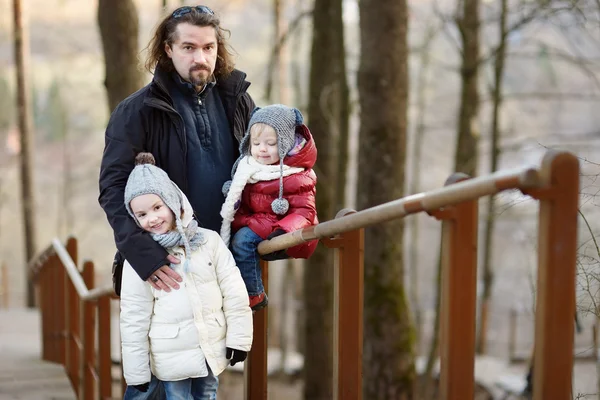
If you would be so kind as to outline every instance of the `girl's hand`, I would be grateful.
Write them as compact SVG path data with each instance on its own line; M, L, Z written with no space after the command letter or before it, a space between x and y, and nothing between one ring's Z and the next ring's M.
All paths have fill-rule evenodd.
M169 292L173 289L177 290L177 289L181 288L177 282L182 282L182 277L176 272L168 265L164 265L158 269L148 278L147 282L151 284L152 287L158 290L163 290ZM179 264L180 260L176 257L172 255L168 255L168 261L171 263Z

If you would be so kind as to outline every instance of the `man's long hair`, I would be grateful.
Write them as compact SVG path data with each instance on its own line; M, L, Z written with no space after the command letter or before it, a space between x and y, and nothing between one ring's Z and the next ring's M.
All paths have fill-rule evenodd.
M166 53L165 48L165 44L171 46L177 38L177 26L182 23L186 23L201 27L212 26L215 30L217 41L217 59L214 74L217 79L226 77L234 70L233 54L227 40L231 33L220 26L220 21L216 15L206 13L202 13L193 8L192 11L177 18L173 17L171 12L161 21L155 31L154 35L146 48L148 54L145 64L145 68L152 74L156 68L169 72L174 71L174 66L171 60Z

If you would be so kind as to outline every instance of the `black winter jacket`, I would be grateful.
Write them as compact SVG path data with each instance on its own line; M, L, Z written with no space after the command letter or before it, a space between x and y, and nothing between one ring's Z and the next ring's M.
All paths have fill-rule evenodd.
M167 251L139 227L128 213L124 205L124 191L129 175L133 168L135 156L141 152L149 152L154 155L157 166L165 170L169 176L187 196L188 186L186 174L186 136L183 119L173 107L173 102L166 88L166 80L170 77L164 72L157 70L152 82L124 100L116 107L111 116L106 130L104 151L101 164L99 183L99 202L104 211L113 230L117 248L124 258L128 260L142 279L147 280L153 272L167 263ZM226 79L220 79L215 87L219 92L233 134L239 142L245 133L250 117L255 105L251 97L246 91L250 84L245 80L246 74L235 69Z

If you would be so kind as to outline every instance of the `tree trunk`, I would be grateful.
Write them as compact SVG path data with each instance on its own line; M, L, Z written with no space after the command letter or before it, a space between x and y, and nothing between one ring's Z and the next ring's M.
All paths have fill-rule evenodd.
M105 86L107 90L109 111L112 111L124 99L142 86L142 74L138 67L138 17L135 5L132 0L98 0L98 23L102 40L105 63Z
M6 143L6 135L14 123L14 117L16 106L15 108L13 93L11 88L7 80L4 75L0 73L0 93L5 94L0 97L0 143Z
M313 31L308 113L309 119L309 126L317 141L319 154L315 168L318 179L317 188L317 208L320 221L333 219L345 192L338 190L339 180L343 178L346 168L341 166L341 159L347 159L347 147L342 144L342 138L347 137L348 117L348 89L346 79L342 11L342 0L315 0L313 15ZM304 399L329 399L333 397L332 377L333 373L333 253L320 244L315 253L308 261L305 269L304 288L306 306L305 369Z
M411 163L412 178L409 190L409 194L414 194L419 192L420 188L420 164L425 133L425 117L427 109L427 98L426 94L428 86L428 76L430 67L431 45L436 34L436 30L430 25L427 30L420 49L420 62L417 80L416 95L416 121L414 133ZM416 336L419 340L422 323L419 304L418 275L419 266L418 259L419 229L419 214L410 217L410 247L409 256L410 298L415 317Z
M279 295L280 303L269 315L269 329L277 334L272 335L271 345L280 348L281 356L279 374L284 374L289 352L295 349L291 340L292 332L289 325L295 323L293 307L294 270L294 266L299 260L285 260L277 267L277 273L281 274ZM287 44L281 40L283 35L287 30L287 22L284 16L286 7L286 0L273 0L273 7L274 28L273 43L276 50L274 60L276 74L277 102L288 105L290 104L287 78L288 74Z
M479 31L480 25L479 16L480 0L462 0L462 15L457 18L457 25L460 32L462 41L461 96L458 123L458 133L455 157L455 172L462 172L473 177L477 175L479 132L477 126L477 121L479 105L478 79L479 55Z
M502 91L503 75L506 55L507 15L508 11L507 0L501 0L501 11L499 25L499 34L500 42L495 56L494 69L494 84L492 92L493 104L490 149L491 158L490 161L490 172L495 172L498 167L500 152L499 141L501 133L500 130L500 111L502 103ZM488 202L484 244L483 279L483 290L480 308L479 325L479 330L476 345L476 350L478 354L485 354L490 300L494 279L494 274L492 262L493 236L495 221L494 209L495 201L495 197L490 195Z
M406 0L363 0L359 3L360 17L361 52L358 78L358 85L361 113L359 148L358 191L357 203L360 210L402 197L404 193L408 93L407 38L408 13ZM364 397L368 399L412 399L415 378L414 351L415 338L404 283L403 220L397 220L367 228L365 241L364 380Z
M288 66L289 62L287 43L283 41L278 45L284 35L288 30L287 21L285 17L286 4L286 0L274 0L274 15L275 23L274 46L278 46L277 56L276 58L278 99L279 103L290 105L290 93L288 85L288 74L289 70Z
M29 43L29 34L22 11L21 0L13 0L14 32L14 50L16 69L17 101L17 108L18 124L20 135L20 164L21 186L21 200L24 231L25 264L34 257L36 249L35 204L33 168L32 160L33 146L33 128L29 81L30 74L29 65L30 48ZM31 308L35 306L34 286L29 277L29 272L26 267L23 272L26 277L26 305Z
M294 320L295 343L291 346L304 356L305 341L306 333L306 310L304 307L304 283L303 276L306 265L305 260L296 260L292 263L294 276L293 280L294 285L290 290L292 297L294 306L291 308L295 311ZM299 51L292 53L292 60L290 69L293 98L293 102L300 110L306 110L306 99L304 93L304 89L306 85L301 72L301 66L306 62ZM295 34L291 43L292 48L297 49L302 49L304 35L303 26L299 24ZM303 8L304 0L296 0L294 6L295 14L300 15L304 14Z

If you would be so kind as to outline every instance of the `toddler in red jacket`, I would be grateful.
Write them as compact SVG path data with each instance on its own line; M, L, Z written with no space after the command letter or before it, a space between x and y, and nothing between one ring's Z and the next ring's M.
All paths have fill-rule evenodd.
M315 206L316 176L312 169L317 157L316 146L299 110L279 104L254 109L246 133L240 144L240 157L233 166L232 181L226 182L223 189L226 199L221 210L222 223L221 236L230 247L249 294L251 308L255 311L265 307L268 302L261 279L260 258L257 252L257 246L261 241L319 223ZM309 258L317 246L316 240L262 256L267 261L286 258Z

